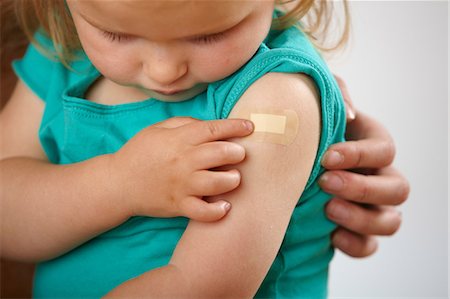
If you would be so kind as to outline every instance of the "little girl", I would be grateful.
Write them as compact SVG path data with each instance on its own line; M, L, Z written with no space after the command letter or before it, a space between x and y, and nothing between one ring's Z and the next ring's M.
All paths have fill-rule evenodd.
M36 44L14 67L21 80L45 103L42 120L38 129L42 108L31 93L20 82L12 99L29 108L30 116L23 120L20 142L11 147L20 153L63 165L56 170L50 165L19 158L6 160L2 165L15 180L16 190L29 174L44 178L25 188L45 199L29 203L27 217L20 218L8 200L3 207L16 221L5 229L17 249L23 244L33 244L35 255L46 258L64 254L38 266L33 293L38 297L100 297L111 291L110 296L199 297L291 297L320 298L326 296L327 269L333 253L329 237L335 226L324 216L324 207L330 196L318 188L317 179L323 171L319 161L330 144L343 141L345 118L342 97L330 72L304 33L294 25L308 11L315 9L319 16L326 15L327 3L323 1L317 9L312 1L301 1L289 12L275 9L275 1L90 1L34 1L38 4L23 11L22 15L31 28L41 26L35 37ZM249 135L253 127L238 120L231 122L228 133L218 132L213 124L206 133L196 120L187 118L175 121L163 121L176 116L187 116L205 120L244 118L255 120L255 135L234 139L234 143L212 141ZM217 220L230 209L228 202L234 207L222 221L207 223L174 218L132 217L137 216L165 217L183 215L199 220ZM43 214L48 223L39 225L39 231L27 232L26 228ZM41 54L38 49L58 54L58 61ZM37 19L27 19L31 8L37 9ZM213 181L219 182L209 191L203 184ZM201 202L200 196L210 196L210 204ZM95 238L75 248L91 234ZM22 234L27 234L33 239L24 241ZM41 146L35 139L38 130ZM239 187L239 172L244 178ZM10 156L18 156L12 149Z

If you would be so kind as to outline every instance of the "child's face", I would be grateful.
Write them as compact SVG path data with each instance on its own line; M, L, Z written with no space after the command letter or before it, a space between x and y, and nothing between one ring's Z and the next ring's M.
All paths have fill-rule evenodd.
M83 48L94 65L105 77L121 85L135 87L145 93L158 92L164 94L170 94L190 89L198 84L220 80L233 73L250 59L266 36L270 28L274 4L274 0L254 1L196 1L182 0L176 1L128 0L106 1L98 0L82 1L68 0L68 4Z

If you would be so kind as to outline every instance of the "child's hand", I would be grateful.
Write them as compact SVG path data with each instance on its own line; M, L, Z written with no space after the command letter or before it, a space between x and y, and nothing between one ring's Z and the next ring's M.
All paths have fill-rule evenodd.
M228 202L220 201L208 203L201 197L217 195L228 192L236 188L240 183L240 174L237 170L221 171L213 171L212 169L220 166L240 163L245 157L245 151L243 147L232 142L222 141L233 137L242 137L250 134L253 130L253 124L248 121L234 119L209 121L201 121L190 118L173 118L144 129L131 139L116 153L111 156L111 175L113 179L112 183L117 184L120 206L125 206L130 216L141 215L147 216L164 217L184 216L199 221L214 221L223 217L229 210L231 206Z

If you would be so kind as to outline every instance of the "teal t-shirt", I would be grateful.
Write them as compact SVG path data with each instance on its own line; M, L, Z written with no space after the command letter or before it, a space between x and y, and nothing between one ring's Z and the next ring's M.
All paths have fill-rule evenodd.
M324 170L319 162L325 151L333 143L343 141L345 126L345 113L341 94L333 77L325 64L303 33L293 27L283 31L271 31L252 59L235 73L224 79L210 84L205 92L183 102L166 102L151 98L141 102L113 105L98 104L84 99L84 94L88 88L100 75L85 55L71 65L71 70L41 54L33 45L29 47L24 57L13 64L14 70L24 83L46 103L39 134L41 143L50 161L57 164L66 164L78 162L100 155L115 152L139 131L148 126L175 116L189 116L204 120L227 118L239 98L252 83L269 72L304 73L312 78L320 91L322 124L320 143L315 162L305 189L293 213L283 242L270 270L256 295L263 298L326 298L328 268L333 252L330 242L330 235L335 227L324 215L324 206L331 197L318 187L317 179ZM133 217L121 225L98 236L58 258L39 264L35 274L34 297L82 298L102 296L121 283L150 270L167 264L178 241L187 226L188 220L182 217L166 219L147 217ZM53 48L50 41L37 32L36 37L44 47Z

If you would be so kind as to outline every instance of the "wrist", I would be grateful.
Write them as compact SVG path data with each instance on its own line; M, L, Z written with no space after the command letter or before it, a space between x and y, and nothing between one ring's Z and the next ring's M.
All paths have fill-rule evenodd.
M106 154L95 158L99 164L94 166L98 171L98 179L100 183L100 188L98 188L104 192L102 196L105 201L108 211L112 212L119 224L125 221L133 215L132 210L129 203L130 201L126 199L124 182L126 181L123 176L123 173L117 165L117 160L115 154Z

